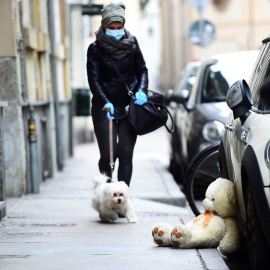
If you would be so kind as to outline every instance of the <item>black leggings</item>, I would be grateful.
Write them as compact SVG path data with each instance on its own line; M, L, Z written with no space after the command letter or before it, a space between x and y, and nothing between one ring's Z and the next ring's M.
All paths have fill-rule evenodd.
M126 118L119 120L113 120L113 157L114 163L118 157L119 164L118 173L118 181L124 181L129 186L132 174L132 167L133 150L137 139L137 135L133 127ZM105 119L93 121L95 134L96 136L100 152L99 169L101 173L105 173L107 176L112 177L111 173L110 160L109 132L109 120Z

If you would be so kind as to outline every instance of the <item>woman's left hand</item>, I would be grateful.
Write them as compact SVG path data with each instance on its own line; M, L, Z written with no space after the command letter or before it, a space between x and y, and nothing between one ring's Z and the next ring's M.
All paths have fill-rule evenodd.
M138 105L142 105L146 103L147 103L147 97L145 93L141 92L137 92L136 91L135 96L136 99L134 103Z

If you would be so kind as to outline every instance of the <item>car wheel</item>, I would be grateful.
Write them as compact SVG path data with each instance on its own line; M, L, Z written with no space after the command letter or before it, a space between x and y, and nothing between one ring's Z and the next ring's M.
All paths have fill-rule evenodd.
M263 233L262 229L257 212L254 202L250 186L248 185L246 189L246 219L247 239L249 259L251 265L251 269L269 269L270 261L269 254L270 254L268 246Z
M181 138L176 128L175 133L172 137L171 151L170 170L170 171L174 177L175 181L179 184L182 184L183 180L183 168L180 155L181 155L181 146L179 145L181 140Z
M169 168L169 172L175 177L175 162L173 157L171 157L170 160Z
M220 173L218 151L218 144L214 144L206 148L196 155L189 164L185 176L184 181L186 184L185 188L186 190L186 196L188 200L191 209L196 216L204 212L205 211L202 204L202 201L205 197L205 193L209 185L215 180L221 176Z
M221 177L229 180L229 176L227 164L226 160L226 156L225 154L223 142L221 141L218 149L219 155L219 161L221 173Z
M175 158L171 158L169 168L170 173L172 174L175 180L178 184L181 184L182 182L182 170L181 165L177 165L179 164L175 161Z

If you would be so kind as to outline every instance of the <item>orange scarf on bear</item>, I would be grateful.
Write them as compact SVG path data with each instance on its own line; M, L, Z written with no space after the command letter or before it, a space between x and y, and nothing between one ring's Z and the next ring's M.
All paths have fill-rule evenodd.
M212 218L214 215L218 215L217 212L213 211L204 211L206 212L196 217L193 221L194 222L196 222L202 218L204 218L203 223L204 226L207 226L210 222Z

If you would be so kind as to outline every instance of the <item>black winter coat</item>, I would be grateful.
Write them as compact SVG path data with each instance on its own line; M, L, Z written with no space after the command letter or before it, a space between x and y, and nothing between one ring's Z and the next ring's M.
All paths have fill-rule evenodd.
M123 82L123 81L117 73L109 58L110 56L106 53L95 42L89 45L87 53L87 72L89 85L93 96L92 101L92 116L93 120L105 118L102 111L105 104L109 102L114 105L114 119L121 119L125 117L125 107L129 104L130 98L127 90ZM130 89L134 94L138 91L146 91L148 88L148 71L142 54L137 41L135 37L136 50L120 61L118 61L112 58L116 66L119 70Z

